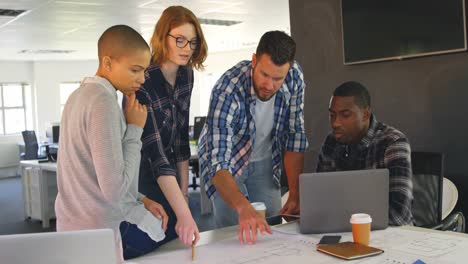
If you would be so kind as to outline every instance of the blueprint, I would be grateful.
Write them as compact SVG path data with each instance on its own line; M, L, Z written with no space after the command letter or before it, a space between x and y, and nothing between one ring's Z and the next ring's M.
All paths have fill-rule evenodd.
M344 263L339 259L316 251L316 245L322 235L301 235L294 232L287 232L275 229L272 235L261 236L255 245L241 245L236 237L196 247L196 258L192 261L190 248L161 253L156 252L132 261L131 263L146 264L156 263L161 264L187 263L240 264L267 264L308 263L321 264ZM348 263L369 264L412 264L418 259L427 264L435 263L440 264L466 263L468 256L468 236L461 236L446 234L439 232L423 232L397 228L388 228L384 230L372 232L370 246L384 249L384 253L380 255L346 262ZM341 242L352 241L351 233L342 233Z

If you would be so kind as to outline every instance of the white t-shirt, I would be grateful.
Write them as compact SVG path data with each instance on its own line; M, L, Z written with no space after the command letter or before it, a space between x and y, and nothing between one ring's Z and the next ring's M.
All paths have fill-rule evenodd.
M262 101L257 98L253 116L256 130L255 137L252 154L250 161L259 161L267 158L271 158L272 154L272 137L271 135L273 127L274 117L274 105L276 94L267 101Z

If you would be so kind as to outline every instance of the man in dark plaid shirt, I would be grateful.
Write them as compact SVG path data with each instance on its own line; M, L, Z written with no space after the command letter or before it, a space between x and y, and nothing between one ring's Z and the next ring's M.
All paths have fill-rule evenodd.
M385 168L389 170L390 179L389 194L389 225L413 225L413 219L411 208L413 196L412 187L411 152L408 140L404 134L396 129L378 121L370 109L370 95L364 86L356 82L346 82L336 88L330 101L329 112L332 131L327 137L321 148L316 172L356 170Z

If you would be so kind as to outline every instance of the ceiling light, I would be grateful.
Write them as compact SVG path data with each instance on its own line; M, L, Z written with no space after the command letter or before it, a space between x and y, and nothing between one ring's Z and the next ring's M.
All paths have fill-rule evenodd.
M64 4L76 5L93 6L103 6L106 4L91 2L84 2L68 1L55 1L55 3Z
M29 49L25 49L18 52L20 54L66 54L71 53L76 51L74 50L63 50L45 49L33 50Z
M16 17L20 15L21 14L27 10L22 10L6 9L0 9L0 16L5 16Z
M200 24L211 25L224 26L228 26L235 25L243 22L241 21L226 20L214 19L202 18L198 18Z
M150 0L150 1L143 3L138 6L140 8L144 8L149 5L153 3L159 1L157 0Z

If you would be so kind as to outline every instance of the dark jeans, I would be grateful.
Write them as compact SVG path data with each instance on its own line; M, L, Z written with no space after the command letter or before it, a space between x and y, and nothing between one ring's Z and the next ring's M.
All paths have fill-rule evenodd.
M169 218L164 240L157 242L153 241L146 233L142 231L135 225L124 221L120 225L120 230L122 241L122 246L124 258L126 260L138 257L153 251L162 245L178 237L175 231L175 227L177 220L175 214L156 182L153 182L153 185L149 184L142 186L140 184L140 192L147 196L149 198L161 204L164 208Z
M149 237L146 233L142 231L134 224L125 221L120 224L120 231L122 239L123 256L125 260L126 260L138 257L153 251L162 245L178 237L175 231L175 224L174 220L171 222L174 222L172 227L169 226L171 221L169 220L168 227L163 240L156 242Z
M162 205L168 216L169 217L164 240L157 242L153 241L147 234L139 229L136 225L126 222L122 222L120 225L120 229L124 259L126 260L146 254L156 249L160 246L178 237L175 231L175 227L177 220L176 216L169 203L163 193L147 163L142 162L140 167L139 184L139 192L141 193L150 199ZM173 158L168 157L175 164L174 156Z

